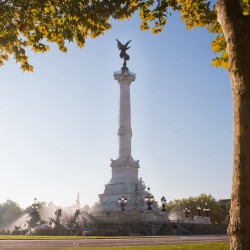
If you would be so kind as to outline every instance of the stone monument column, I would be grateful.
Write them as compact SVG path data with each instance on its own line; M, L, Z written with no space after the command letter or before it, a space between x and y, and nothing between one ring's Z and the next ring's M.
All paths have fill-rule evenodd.
M131 157L131 139L132 135L131 122L131 118L130 97L130 85L132 81L135 81L136 76L132 73L127 70L125 70L121 72L115 72L114 75L114 79L117 80L120 86L120 92L119 113L118 133L119 141L119 158L124 158Z
M138 181L138 171L139 165L138 161L133 160L131 153L131 140L132 136L131 121L130 93L130 84L134 81L136 77L134 73L130 72L127 67L123 67L119 72L114 72L114 79L117 80L120 88L119 110L118 129L119 151L119 155L117 160L111 160L112 173L111 184L115 183L124 182L126 183Z
M106 221L107 211L111 218L113 214L119 222L120 218L116 216L118 211L119 213L121 209L117 201L123 196L127 198L126 210L133 211L133 216L136 216L137 212L145 210L144 198L147 193L145 190L146 187L142 179L138 179L139 161L135 161L132 157L131 150L131 139L132 137L131 120L130 91L130 86L133 81L135 81L136 77L134 73L130 72L127 66L127 62L129 59L129 55L125 52L129 49L128 45L131 40L124 44L117 40L119 51L120 49L120 57L124 60L123 65L120 71L114 73L114 79L118 82L120 94L119 99L119 104L118 131L119 149L118 156L115 160L111 159L112 176L108 184L105 185L104 193L98 195L100 200L92 209L92 214L102 220L102 219Z

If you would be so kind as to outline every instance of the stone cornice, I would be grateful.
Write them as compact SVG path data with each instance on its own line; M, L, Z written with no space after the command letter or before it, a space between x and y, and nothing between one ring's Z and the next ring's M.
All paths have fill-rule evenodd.
M129 69L124 69L126 70L118 71L114 72L114 79L118 81L121 84L131 84L132 81L135 81L136 77L136 75L128 70Z
M111 159L111 164L109 165L113 168L119 167L123 167L128 166L134 168L139 168L139 160L135 161L132 157L128 157L126 158L119 158L115 160Z

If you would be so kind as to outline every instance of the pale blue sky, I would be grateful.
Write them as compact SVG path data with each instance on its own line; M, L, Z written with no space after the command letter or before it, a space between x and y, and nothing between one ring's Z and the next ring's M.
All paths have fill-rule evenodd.
M30 54L30 60L35 68L35 73L24 73L19 70L19 66L12 60L0 69L1 80L0 87L0 165L2 179L0 183L0 204L10 198L24 207L28 206L36 196L39 201L53 202L61 207L74 204L79 191L82 205L91 205L98 200L98 195L104 191L104 184L108 183L111 177L110 159L118 157L118 112L119 86L113 78L113 72L119 70L122 65L115 39L117 38L124 43L132 39L129 55L128 67L137 77L131 88L132 126L133 133L132 142L132 153L134 160L141 160L139 174L159 202L163 194L169 200L191 196L196 196L203 192L212 194L217 199L230 198L232 167L232 101L230 81L226 71L209 66L214 55L210 48L212 37L206 30L196 29L188 32L177 16L173 16L163 32L157 36L139 30L139 22L137 16L130 21L114 22L112 29L103 36L94 40L89 39L82 51L71 43L67 54L62 54L54 45L47 54Z

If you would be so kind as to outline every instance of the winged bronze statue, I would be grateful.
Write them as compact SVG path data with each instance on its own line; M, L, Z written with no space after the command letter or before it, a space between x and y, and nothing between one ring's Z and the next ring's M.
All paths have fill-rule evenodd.
M128 54L125 52L131 47L128 47L128 44L133 40L129 40L127 43L123 44L117 39L116 38L118 48L121 52L120 53L120 59L121 57L124 61L123 66L125 69L126 65L126 60L127 62L130 58Z

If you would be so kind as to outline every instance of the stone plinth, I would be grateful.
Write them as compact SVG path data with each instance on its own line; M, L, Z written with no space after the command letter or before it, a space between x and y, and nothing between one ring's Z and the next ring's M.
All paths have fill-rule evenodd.
M95 205L95 211L120 211L120 206L118 202L118 200L123 194L127 199L127 203L125 207L126 210L138 209L143 210L147 207L144 203L144 198L146 194L145 188L146 188L144 184L141 180L137 180L136 182L123 182L111 184L106 184L105 187L104 193L99 195L100 201L100 202Z
M184 223L193 223L193 220L191 218L187 217L186 217L181 221Z
M148 210L144 211L142 219L143 222L155 222L168 223L170 222L168 218L168 213L166 212L159 212L159 209L155 208L153 209L155 210Z
M211 224L210 219L210 217L196 216L194 218L194 223L199 224Z
M112 176L111 181L110 179L110 184L121 183L137 183L138 181L138 175L139 161L137 161L133 160L131 156L127 156L129 157L121 157L116 160L111 160Z
M163 211L158 214L158 219L159 221L163 221L164 222L165 220L166 223L170 223L170 221L168 217L169 213L168 215L168 212L163 212Z

